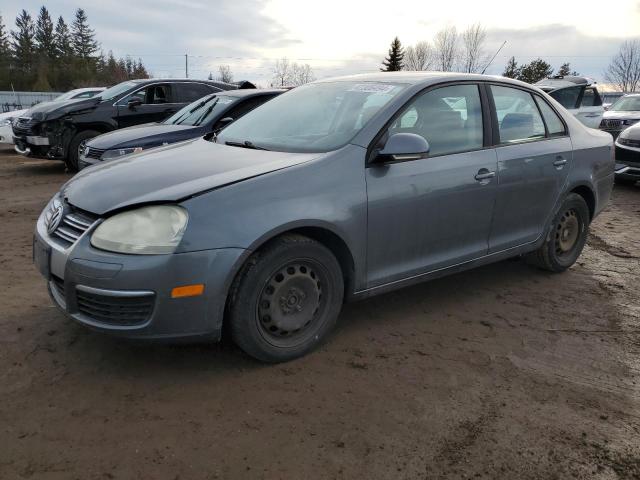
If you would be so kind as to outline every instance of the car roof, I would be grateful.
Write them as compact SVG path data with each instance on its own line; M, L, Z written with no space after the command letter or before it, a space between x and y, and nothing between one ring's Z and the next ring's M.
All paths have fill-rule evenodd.
M230 89L237 89L239 85L222 82L207 80L196 79L188 78L150 78L146 79L138 79L128 80L128 81L136 84L157 83L198 83L207 84L213 86Z
M222 95L226 96L243 98L246 97L273 94L283 93L287 91L286 89L236 89L238 90L233 90L218 92L214 95Z
M318 80L314 83L345 81L377 82L400 83L415 85L429 85L446 81L491 81L510 84L532 88L533 85L517 80L501 76L477 74L458 73L452 72L420 71L401 71L397 72L383 72L360 74L329 78Z

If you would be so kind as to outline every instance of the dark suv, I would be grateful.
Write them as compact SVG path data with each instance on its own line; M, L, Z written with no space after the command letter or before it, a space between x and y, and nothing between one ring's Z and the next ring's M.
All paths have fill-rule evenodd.
M13 123L14 140L16 151L24 155L63 160L71 171L78 169L78 149L82 142L101 134L121 128L144 123L160 121L176 112L184 106L206 95L224 90L254 87L248 82L239 85L199 80L178 80L146 79L127 81L111 87L93 98L55 102L33 107Z

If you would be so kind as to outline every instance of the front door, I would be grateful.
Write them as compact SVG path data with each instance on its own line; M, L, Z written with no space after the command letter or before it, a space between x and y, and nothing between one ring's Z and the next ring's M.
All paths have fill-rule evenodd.
M486 147L479 87L473 83L436 88L420 95L407 105L382 137L382 141L395 133L406 132L421 135L430 143L429 158L379 165L370 165L366 170L368 205L368 233L367 268L368 286L372 287L396 281L477 258L486 254L496 191L496 154L494 149Z
M495 211L488 251L492 253L532 242L542 234L567 177L572 157L572 145L565 126L559 116L542 97L517 88L502 86L490 86L495 107L498 135L496 151L498 160L498 182ZM516 113L511 106L515 104L520 105Z
M120 128L146 123L157 122L161 121L174 113L183 106L175 100L171 85L167 84L153 84L145 87L129 95L118 101L117 105L118 111L118 124ZM135 106L130 106L129 101L133 99L139 100L141 103Z

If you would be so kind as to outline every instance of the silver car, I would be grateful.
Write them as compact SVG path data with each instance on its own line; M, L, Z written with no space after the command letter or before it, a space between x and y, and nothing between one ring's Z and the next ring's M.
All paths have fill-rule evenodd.
M34 239L34 261L46 279L53 301L74 320L95 330L125 337L155 339L219 339L224 326L236 343L251 356L267 362L287 361L309 352L331 332L344 300L355 300L522 254L541 268L560 273L575 263L586 241L589 224L608 202L614 178L613 143L611 135L587 128L538 88L506 78L477 75L401 72L351 76L318 81L289 91L238 119L218 135L171 145L85 170L64 185L38 218Z
M616 161L615 172L615 182L619 184L628 185L632 185L640 180L640 123L627 128L620 133L615 142L615 157Z
M609 108L604 114L603 118L600 124L600 129L609 133L615 138L624 130L640 121L640 94L629 94L623 96L614 103Z

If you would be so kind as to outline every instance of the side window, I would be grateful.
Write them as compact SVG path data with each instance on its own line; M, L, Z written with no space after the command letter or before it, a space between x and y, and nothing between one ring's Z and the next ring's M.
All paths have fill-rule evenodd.
M536 96L536 100L541 111L545 122L546 123L549 136L560 136L565 135L566 132L565 127L562 121L554 110L541 98Z
M581 107L601 106L602 102L599 94L595 88L590 87L585 89L581 103Z
M545 137L545 127L535 102L531 94L525 91L514 88L498 86L491 86L491 90L493 95L499 128L500 143L510 143L531 140Z
M179 91L179 95L180 101L186 103L190 103L214 92L221 91L219 89L202 84L196 83L182 83L177 85Z
M159 104L172 103L171 86L165 84L163 85L151 85L145 88L139 90L125 97L117 103L120 105L125 105L132 99L139 99L142 104Z
M583 88L584 87L577 86L575 87L571 87L563 88L550 92L549 95L557 101L564 107L568 109L574 109L578 107L578 99Z
M483 148L483 128L482 111L479 90L477 85L457 85L433 89L420 95L408 105L386 133L386 137L396 133L415 133L426 139L430 146L429 156L436 156Z

